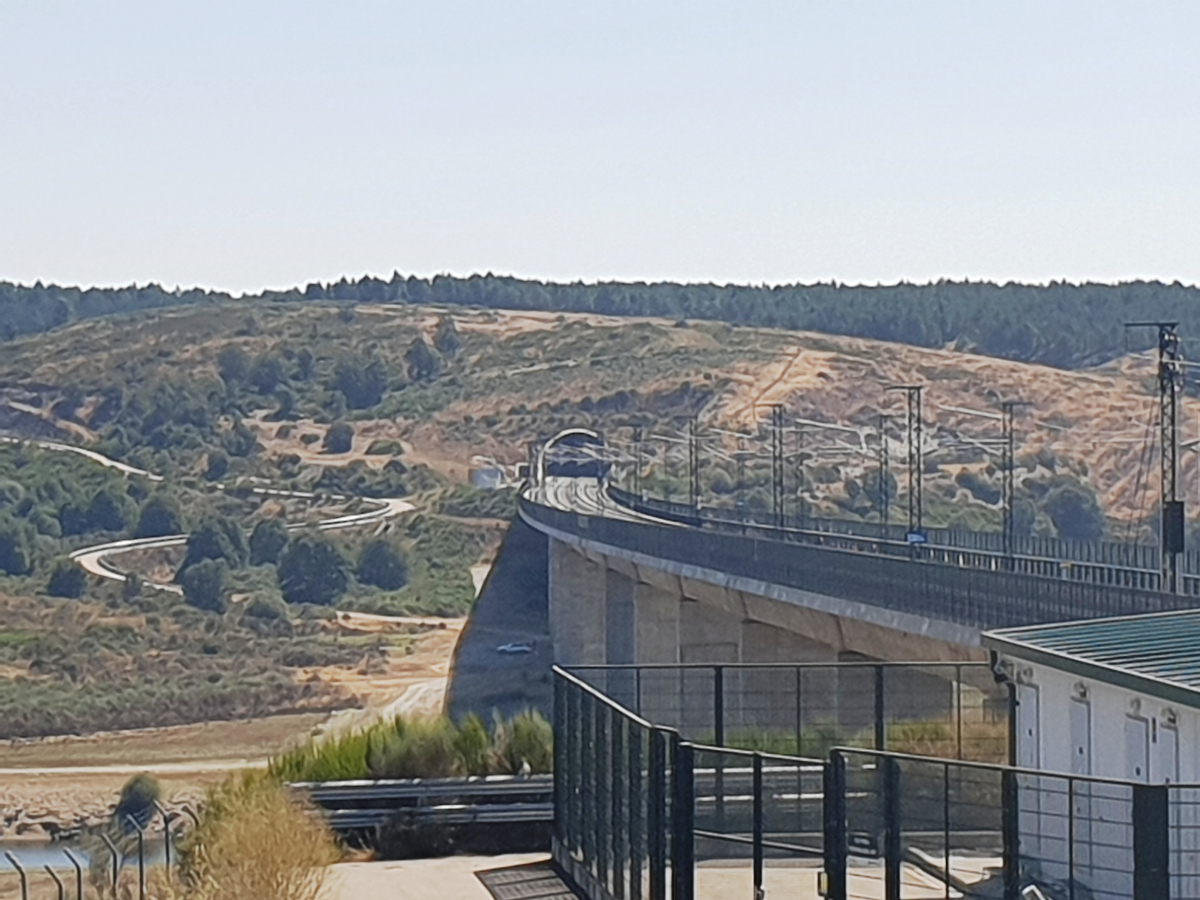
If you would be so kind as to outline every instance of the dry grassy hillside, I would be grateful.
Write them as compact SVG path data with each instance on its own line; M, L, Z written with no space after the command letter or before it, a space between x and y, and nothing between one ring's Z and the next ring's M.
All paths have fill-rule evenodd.
M512 509L512 493L481 491L463 485L481 456L511 465L526 460L528 442L577 424L600 428L612 448L628 450L634 426L644 429L644 485L680 497L685 490L682 435L687 418L696 416L704 440L701 479L707 503L770 503L766 424L773 404L785 407L789 503L823 514L878 521L877 416L901 411L901 397L884 389L898 381L925 384L927 524L996 529L1000 526L1000 459L981 444L1000 436L997 402L1014 397L1030 402L1018 420L1017 484L1022 533L1117 539L1147 537L1158 488L1153 361L1131 356L1099 371L1065 371L963 353L815 334L692 322L415 307L229 302L90 321L7 343L0 364L0 432L69 439L167 477L156 487L62 454L0 447L0 569L13 563L15 534L33 562L0 580L0 720L26 733L138 725L170 708L181 722L353 704L348 678L360 670L372 677L402 662L413 641L329 633L327 612L285 607L276 624L248 620L250 607L269 612L282 604L275 563L230 566L228 612L203 612L168 594L127 595L92 578L81 594L50 596L49 582L70 548L123 535L161 490L180 506L180 529L195 533L204 516L221 515L241 531L287 510L238 489L263 482L323 493L407 497L416 508L379 533L337 536L333 544L355 573L335 603L340 610L457 616L468 611L474 594L470 571L491 559ZM382 537L407 556L408 583L389 589L358 577L365 543ZM890 428L893 518L900 522L904 482L902 419ZM146 553L123 562L147 577L168 580L184 554ZM92 495L102 488L126 511L127 526L95 526ZM1198 463L1191 449L1184 453L1183 485L1194 485ZM1194 429L1200 400L1184 397L1184 429ZM353 432L342 447L326 447L334 425ZM123 691L122 719L106 713ZM751 452L738 471L738 444ZM614 472L630 476L628 454Z
M387 305L348 307L227 303L87 322L10 344L0 371L12 420L24 416L23 427L44 426L68 388L87 394L68 424L74 439L106 432L89 415L103 407L98 389L119 384L127 396L156 383L179 380L221 386L217 359L223 348L238 346L252 359L274 354L289 372L302 349L315 355L309 378L285 377L286 388L296 396L295 411L281 426L273 394L245 393L236 402L265 450L248 468L265 475L282 458L313 470L363 460L377 469L391 456L365 454L370 445L395 439L407 463L422 463L452 481L464 481L474 455L513 464L525 458L527 441L567 425L597 423L619 440L623 426L640 421L678 430L683 417L698 413L706 426L754 430L778 402L792 415L851 426L860 436L843 433L841 440L870 450L878 413L900 411L900 396L883 392L887 383L925 383L925 417L930 463L935 498L995 509L996 503L954 487L964 468L997 485L994 459L961 443L1000 436L999 421L961 411L995 412L998 401L1014 397L1031 403L1019 419L1018 481L1064 475L1091 486L1112 525L1151 514L1158 489L1157 455L1146 443L1154 439L1153 362L1133 356L1098 370L1067 371L964 353L799 332L647 319ZM390 376L380 404L348 411L331 382L339 358L381 359ZM805 440L837 471L808 486L814 500L841 491L846 479L862 479L875 465L868 456L849 452L837 460L837 433L809 427ZM412 378L404 354L418 337L433 347L439 322L453 321L461 346L453 353L439 353L440 371L430 380ZM355 422L354 448L345 454L322 453L318 438L339 413ZM1195 453L1184 452L1182 484L1191 485L1197 474ZM891 446L897 476L903 450L898 422ZM1195 421L1199 400L1183 399L1184 426Z
M1119 520L1146 515L1159 489L1155 363L1147 356L1129 357L1099 370L1068 371L963 353L854 339L798 334L774 361L737 366L736 385L720 403L722 418L745 427L766 415L765 408L779 402L795 415L860 427L864 433L874 431L879 413L904 414L903 395L885 393L886 384L923 383L927 448L966 437L984 439L1001 437L998 404L1008 398L1030 403L1017 417L1017 458L1051 457L1082 475L1097 492L1108 515ZM1195 436L1200 400L1184 396L1180 405L1186 436ZM1194 486L1198 472L1196 453L1186 451L1182 457L1181 484ZM894 428L893 459L903 455L901 417ZM941 453L943 460L955 454Z

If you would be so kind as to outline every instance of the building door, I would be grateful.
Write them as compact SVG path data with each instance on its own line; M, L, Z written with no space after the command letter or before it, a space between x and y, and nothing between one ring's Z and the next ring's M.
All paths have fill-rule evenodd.
M1083 699L1073 698L1070 702L1069 724L1071 745L1071 762L1070 771L1074 774L1089 775L1092 769L1091 756L1091 724L1090 703Z
M1156 719L1152 724L1150 767L1150 782L1157 784L1172 784L1178 782L1178 731Z
M1017 748L1017 765L1024 768L1036 769L1040 767L1039 720L1039 692L1037 686L1019 683L1016 688Z
M1129 716L1125 721L1125 748L1126 776L1129 780L1144 783L1149 781L1149 758L1150 736L1149 722L1145 718Z

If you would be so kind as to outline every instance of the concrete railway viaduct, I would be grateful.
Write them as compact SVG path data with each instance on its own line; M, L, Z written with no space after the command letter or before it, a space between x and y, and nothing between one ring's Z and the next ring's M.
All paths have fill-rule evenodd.
M1160 592L1153 548L1081 547L1045 541L1026 553L1004 555L981 535L941 535L922 546L911 546L899 535L871 533L871 527L812 521L781 528L777 522L732 521L704 510L636 496L588 475L565 477L536 472L521 494L519 514L457 651L449 702L451 714L498 709L508 712L530 705L550 708L550 665L751 663L895 660L953 662L988 659L979 637L986 630L1049 622L1190 608L1200 605L1200 577L1184 575L1179 595Z

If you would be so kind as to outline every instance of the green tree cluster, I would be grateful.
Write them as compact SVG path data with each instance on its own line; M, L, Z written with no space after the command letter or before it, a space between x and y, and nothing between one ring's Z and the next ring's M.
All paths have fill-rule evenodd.
M318 605L331 605L349 586L349 576L345 559L329 541L318 535L304 534L289 543L280 558L278 566L279 587L285 600L289 603L308 603Z

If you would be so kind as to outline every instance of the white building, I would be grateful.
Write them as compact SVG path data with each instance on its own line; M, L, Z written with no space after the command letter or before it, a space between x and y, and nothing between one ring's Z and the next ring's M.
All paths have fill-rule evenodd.
M1016 685L1015 737L1017 766L1147 783L1200 783L1200 610L1084 621L994 631L984 635L984 644L999 655L1001 664Z

